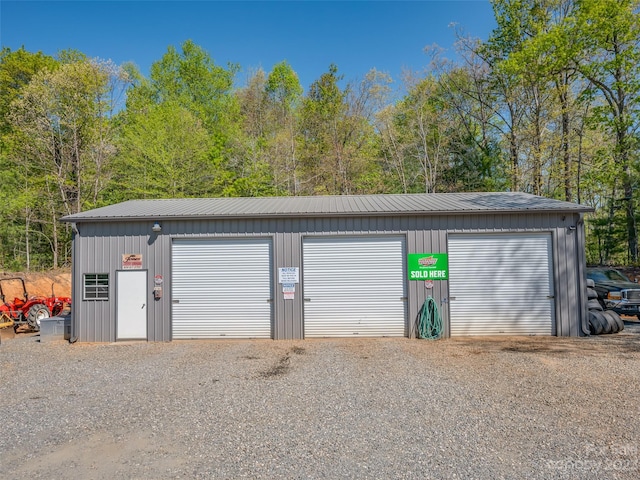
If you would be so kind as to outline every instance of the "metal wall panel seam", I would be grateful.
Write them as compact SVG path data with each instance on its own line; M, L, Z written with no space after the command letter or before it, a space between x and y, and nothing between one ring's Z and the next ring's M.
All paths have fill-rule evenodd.
M562 336L564 333L563 319L560 302L558 302L558 295L555 288L555 285L560 285L559 270L559 260L554 252L558 252L558 243L559 241L557 231L553 230L551 231L552 243L552 261L554 285L554 291L553 293L556 298L555 306L556 312L556 335Z

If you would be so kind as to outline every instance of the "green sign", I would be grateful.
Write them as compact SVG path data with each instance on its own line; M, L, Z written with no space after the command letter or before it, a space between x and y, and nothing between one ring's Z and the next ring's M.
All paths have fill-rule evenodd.
M408 270L409 280L448 280L448 255L445 253L421 253L419 254L408 254Z

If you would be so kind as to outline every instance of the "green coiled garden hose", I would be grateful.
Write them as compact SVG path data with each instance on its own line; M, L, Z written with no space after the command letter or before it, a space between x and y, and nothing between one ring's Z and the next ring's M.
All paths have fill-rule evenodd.
M432 297L428 297L425 301L419 313L418 324L418 337L422 339L435 339L440 338L442 331L442 321L438 309L437 304Z

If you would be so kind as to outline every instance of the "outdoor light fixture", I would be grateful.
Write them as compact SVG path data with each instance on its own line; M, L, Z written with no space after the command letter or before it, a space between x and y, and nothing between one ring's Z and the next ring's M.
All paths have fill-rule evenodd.
M156 233L157 233L161 232L162 228L159 222L156 221L153 225L152 227L152 231Z

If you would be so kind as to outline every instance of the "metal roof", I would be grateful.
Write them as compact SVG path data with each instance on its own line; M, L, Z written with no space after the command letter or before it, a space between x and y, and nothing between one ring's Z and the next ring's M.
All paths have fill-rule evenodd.
M368 216L377 215L417 215L546 212L592 212L592 207L516 192L472 192L468 193L452 193L336 196L224 198L162 199L152 200L132 200L63 217L62 221L73 222L154 219L171 219L273 217Z

